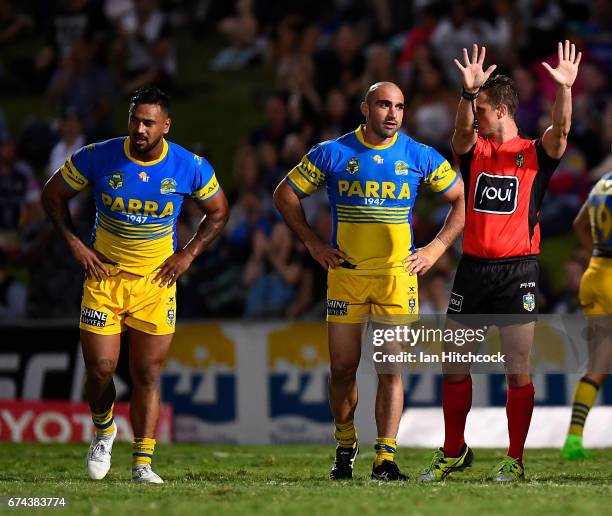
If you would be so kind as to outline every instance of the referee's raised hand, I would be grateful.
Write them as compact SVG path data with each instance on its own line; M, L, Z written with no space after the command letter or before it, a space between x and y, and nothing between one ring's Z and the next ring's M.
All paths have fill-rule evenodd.
M565 40L565 44L558 42L558 58L559 62L556 68L553 69L548 63L542 61L542 64L559 86L570 88L573 84L577 76L579 64L582 56L581 52L576 53L575 44L569 42L569 40Z
M473 44L471 59L469 58L467 49L463 47L463 55L464 65L458 59L454 59L454 63L460 71L463 77L463 86L466 91L471 93L477 91L486 81L497 67L495 64L489 66L485 71L483 67L486 51L484 46L479 49L478 44Z

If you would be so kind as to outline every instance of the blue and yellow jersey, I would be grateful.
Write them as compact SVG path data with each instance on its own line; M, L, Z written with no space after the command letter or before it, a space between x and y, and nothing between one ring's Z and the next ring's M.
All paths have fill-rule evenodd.
M411 225L413 208L419 187L422 183L439 193L446 192L457 180L458 176L447 161L434 149L415 141L401 132L396 133L391 143L383 146L373 146L365 142L363 126L335 140L324 142L313 147L287 175L288 183L301 195L310 195L320 187L326 185L332 212L332 245L346 253L351 264L346 264L344 270L359 274L400 274L404 272L403 259L414 251L414 245Z
M192 153L173 143L163 140L163 152L156 161L142 162L130 156L129 138L121 137L83 147L73 154L60 169L61 176L71 189L79 191L91 184L96 207L96 218L92 234L92 245L109 260L124 270L142 276L149 274L176 250L176 223L184 197L192 197L199 200L208 200L219 192L219 185L211 165L203 158Z
M587 200L587 205L592 233L594 248L593 254L596 256L601 255L612 256L612 172L605 175L595 184L590 193Z

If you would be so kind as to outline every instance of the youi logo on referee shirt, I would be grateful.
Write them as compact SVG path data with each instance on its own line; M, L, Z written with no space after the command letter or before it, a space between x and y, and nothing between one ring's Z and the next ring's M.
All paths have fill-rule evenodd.
M514 176L494 175L483 172L477 177L475 187L473 209L479 212L499 214L512 214L516 209L518 200L519 178Z
M268 355L270 410L270 415L274 423L272 441L287 441L304 439L308 441L323 441L329 438L329 429L325 428L332 419L329 409L327 394L327 387L329 371L329 355L327 345L325 326L318 323L299 323L271 332L268 336Z

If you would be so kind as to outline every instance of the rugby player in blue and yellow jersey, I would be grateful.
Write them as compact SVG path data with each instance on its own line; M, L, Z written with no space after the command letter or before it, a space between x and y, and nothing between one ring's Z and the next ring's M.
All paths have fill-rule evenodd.
M590 457L590 453L583 448L583 431L590 410L595 402L600 387L605 381L612 366L612 328L611 324L612 306L612 172L608 172L596 183L574 221L574 229L582 245L593 253L590 262L580 282L579 297L589 328L589 359L587 371L577 384L572 405L571 419L567 437L561 452L561 458L568 460L582 459Z
M463 185L461 179L437 151L419 143L399 131L403 119L404 96L394 83L382 82L370 86L361 105L366 122L354 131L334 140L315 145L279 185L274 194L275 204L288 224L303 242L315 260L328 270L327 322L331 369L329 384L329 400L335 423L336 459L330 474L331 480L352 478L353 464L358 452L357 435L353 420L357 402L356 372L361 354L361 323L369 316L373 321L384 324L403 318L414 318L418 313L417 274L424 274L456 239L463 227L464 216ZM371 477L378 480L406 480L395 462L396 438L403 407L403 388L400 374L379 371L375 413L378 436L375 447L376 454ZM412 213L418 190L423 183L451 204L451 209L443 227L431 243L420 249L415 249L411 227ZM327 243L318 238L305 220L301 199L325 185L330 202L333 222L332 243Z
M103 479L110 467L111 449L117 432L113 417L113 406L116 396L113 376L119 357L121 332L127 331L130 349L130 370L133 386L130 413L134 435L132 469L132 479L137 482L162 483L161 479L151 468L160 400L159 379L161 367L171 344L176 322L176 280L219 234L228 219L227 202L210 164L204 159L164 139L170 128L169 97L156 88L150 87L138 91L131 100L128 123L128 136L86 146L75 152L47 183L42 194L45 210L86 274L81 308L80 325L82 349L87 372L85 390L96 431L89 450L87 462L90 479ZM96 207L96 218L89 246L82 242L75 233L67 202L87 186L91 186ZM202 210L204 217L192 239L181 249L177 249L176 224L183 200L191 197Z

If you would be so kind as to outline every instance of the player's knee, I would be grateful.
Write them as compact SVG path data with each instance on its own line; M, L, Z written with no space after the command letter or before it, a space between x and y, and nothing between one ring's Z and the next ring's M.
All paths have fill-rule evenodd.
M88 365L87 370L87 375L89 380L93 380L97 383L107 383L111 381L116 367L116 363L111 359L101 359L93 363Z
M147 390L153 390L158 389L160 380L160 366L156 364L152 365L148 364L136 367L132 369L132 380L135 386Z
M396 385L402 385L402 378L400 374L393 374L386 373L382 374L378 374L378 382L384 386L388 386L390 387Z
M346 363L341 363L339 364L332 364L330 371L330 381L333 383L349 383L356 380L357 366Z

